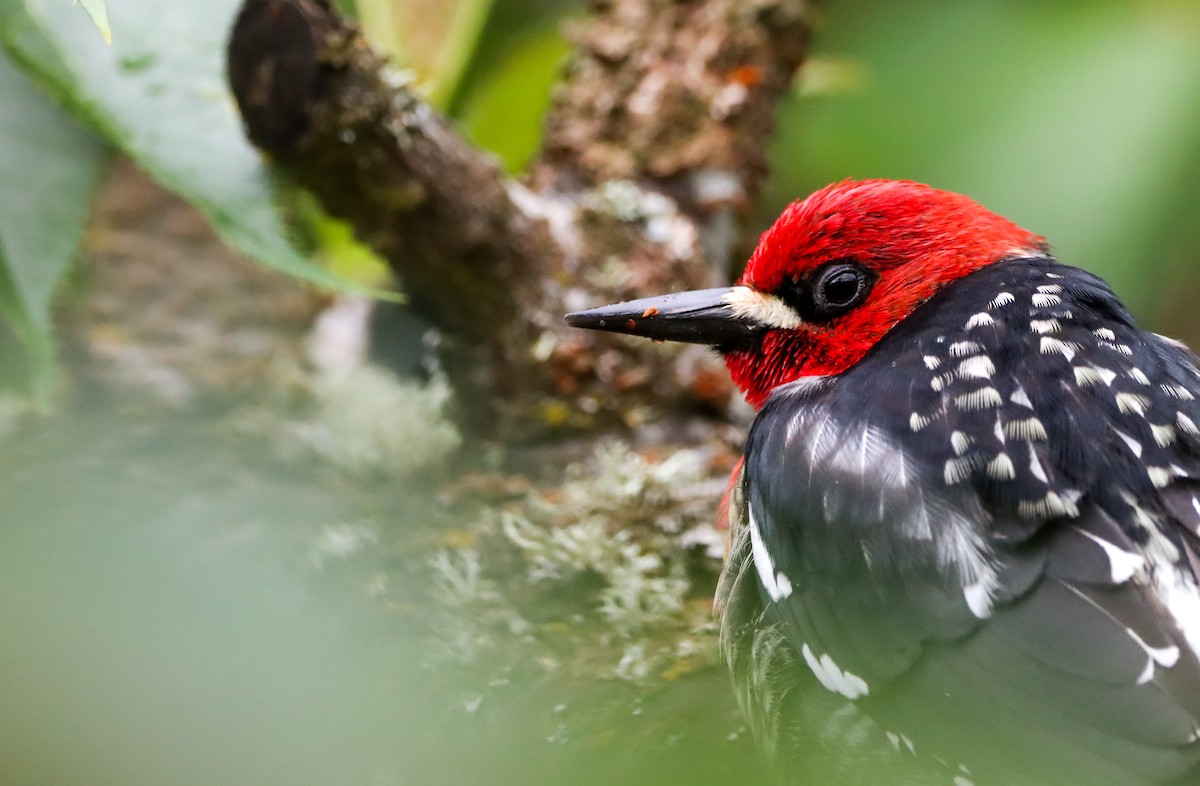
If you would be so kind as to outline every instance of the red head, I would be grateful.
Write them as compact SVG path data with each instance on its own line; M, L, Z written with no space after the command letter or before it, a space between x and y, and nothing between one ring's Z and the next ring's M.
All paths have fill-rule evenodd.
M736 287L643 300L568 316L573 325L711 344L720 347L735 382L752 405L759 407L775 387L805 376L837 374L854 365L882 336L945 285L981 267L1009 257L1044 254L1045 240L990 212L966 197L907 181L869 180L835 183L789 206L763 235Z
M775 386L803 376L837 374L854 365L884 334L947 283L1003 258L1044 253L1044 239L1019 227L965 197L908 181L867 180L837 182L788 207L762 237L738 283L759 293L791 303L802 312L822 283L846 304L839 308L813 308L799 323L767 331L760 346L725 353L731 374L752 405L759 406ZM847 271L830 284L826 270L844 263ZM856 285L868 291L855 294Z

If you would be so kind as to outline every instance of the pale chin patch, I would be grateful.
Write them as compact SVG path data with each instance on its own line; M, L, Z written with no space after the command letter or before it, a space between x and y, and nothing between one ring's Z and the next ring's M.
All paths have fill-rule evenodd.
M724 299L736 317L770 328L791 329L800 327L803 322L797 313L781 299L758 291L746 286L734 286Z

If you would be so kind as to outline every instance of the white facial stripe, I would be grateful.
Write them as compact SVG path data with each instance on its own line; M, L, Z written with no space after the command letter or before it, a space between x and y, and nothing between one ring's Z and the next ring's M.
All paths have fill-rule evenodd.
M799 327L803 322L795 311L780 299L745 286L734 286L725 297L725 302L731 309L735 316L766 327L792 329Z

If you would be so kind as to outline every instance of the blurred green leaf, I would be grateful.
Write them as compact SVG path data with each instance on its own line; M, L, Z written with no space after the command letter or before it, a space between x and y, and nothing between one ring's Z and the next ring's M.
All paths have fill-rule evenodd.
M348 222L331 216L324 212L318 200L305 192L292 201L292 208L300 218L316 247L316 252L330 271L342 279L367 287L384 286L391 278L391 270L386 261L355 236L353 226ZM398 301L403 299L399 296L390 299Z
M403 3L396 0L358 0L357 9L367 35L398 66L413 69L429 89L429 101L435 106L446 110L453 105L460 84L474 54L494 0L409 0Z
M111 31L108 17L107 6L105 0L77 0L89 16L96 27L100 32L106 43L111 43Z
M527 38L510 49L507 57L495 67L465 99L461 119L468 132L477 143L499 156L510 172L519 171L537 150L540 143L543 117L550 105L552 87L560 77L560 66L570 52L570 45L556 29L548 29Z
M76 115L130 155L159 182L183 196L205 213L224 240L269 266L326 287L362 290L336 277L298 251L291 242L263 162L244 138L239 118L224 81L224 43L238 4L237 0L174 4L166 14L155 0L126 0L112 9L116 43L106 47L81 14L52 14L44 3L0 0L0 38L18 63Z
M1151 315L1163 299L1157 285L1181 206L1200 200L1196 179L1180 173L1200 152L1200 6L1168 0L1042 3L1018 2L961 3L947 0L912 5L870 0L852 3L832 2L817 46L820 54L865 63L869 77L845 91L795 100L785 109L774 149L776 173L772 208L826 183L848 177L905 177L968 194L987 206L1048 237L1060 260L1093 270L1109 279L1137 311Z
M44 401L49 391L55 354L50 312L51 299L78 246L86 222L90 199L106 157L105 145L76 124L0 54L0 94L5 98L5 111L0 114L0 309L25 347L32 391L37 399Z

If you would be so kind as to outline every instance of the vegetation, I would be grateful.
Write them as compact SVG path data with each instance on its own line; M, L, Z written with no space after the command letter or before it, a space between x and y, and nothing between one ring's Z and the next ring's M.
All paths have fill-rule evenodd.
M841 177L907 177L963 192L1048 237L1061 259L1105 275L1150 327L1200 346L1193 305L1200 284L1200 13L1189 0L930 3L832 0L778 29L812 31L811 48L745 44L764 63L807 61L749 103L778 126L760 165L765 134L744 145L688 147L628 128L597 146L580 71L620 38L596 23L617 7L659 7L651 0L591 4L533 0L346 0L337 4L403 72L380 68L366 48L345 50L399 94L443 112L469 152L493 153L500 167L470 170L505 194L532 194L550 218L564 192L585 241L572 269L542 224L486 223L499 258L543 261L450 287L451 261L424 278L403 260L460 246L404 246L414 212L430 185L382 163L341 180L298 154L259 152L248 140L226 74L226 47L240 4L0 0L0 316L1 509L7 532L0 539L1 662L0 781L135 783L727 782L765 777L716 661L710 599L723 548L713 517L747 417L711 355L602 337L576 340L557 323L572 290L598 300L729 275L785 202ZM674 203L680 181L722 186L701 163L719 158L740 186L705 206ZM494 409L472 369L516 369ZM759 89L762 70L730 70L730 85ZM507 315L505 326L463 327L480 313ZM366 215L380 192L395 212ZM676 255L679 227L699 233Z

